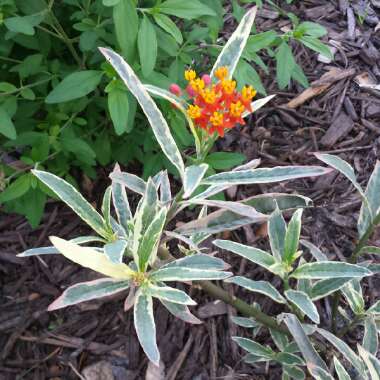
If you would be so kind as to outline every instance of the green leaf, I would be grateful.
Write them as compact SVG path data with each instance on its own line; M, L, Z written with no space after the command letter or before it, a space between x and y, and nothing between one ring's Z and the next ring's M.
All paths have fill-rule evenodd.
M342 340L337 337L333 334L323 329L318 328L316 331L332 344L347 360L348 362L352 364L359 373L365 373L365 368L362 361L348 345Z
M27 193L31 186L31 178L29 174L24 174L19 177L14 181L4 190L0 193L0 203L4 203L10 201L11 201L20 197Z
M327 32L326 28L321 25L317 23L306 21L308 22L303 22L299 24L295 31L295 33L300 32L298 33L306 34L315 38L322 37L327 34Z
M276 31L272 30L268 31L249 36L247 43L246 49L249 54L253 54L256 53L262 49L269 47L276 39L277 35Z
M365 318L364 325L364 331L363 342L362 344L364 349L370 353L374 355L376 355L378 350L378 335L377 326L375 320L373 316L369 316Z
M257 248L251 247L238 243L227 240L216 240L212 243L219 248L227 250L247 259L252 262L263 267L268 270L272 272L271 267L275 265L276 261L273 256L268 253Z
M262 168L250 170L243 170L239 171L225 172L213 175L206 178L202 181L203 184L214 185L228 185L228 186L253 184L278 182L287 180L324 175L330 172L330 170L322 167L314 166L282 166L284 167L266 168Z
M342 262L327 261L325 262L306 263L300 266L293 272L292 271L291 277L299 279L303 278L306 279L312 279L335 278L340 278L344 277L359 278L372 275L372 272L365 268L361 266L346 263Z
M309 365L313 365L321 368L327 371L329 370L326 365L317 352L314 348L306 334L301 324L295 315L286 313L287 314L283 314L283 319L299 348L304 358Z
M228 67L229 74L229 78L232 78L233 74L245 47L255 19L257 8L253 7L246 13L240 22L238 26L224 46L216 61L215 62L210 74L213 79L214 75L217 68L224 66Z
M284 89L290 82L291 77L295 66L295 60L292 51L287 42L283 41L278 48L276 52L276 65L277 81L280 89Z
M185 199L191 196L193 192L197 189L206 172L208 169L208 165L206 164L202 164L198 165L195 165L189 166L185 168L184 178L183 182L184 192L183 198Z
M51 104L60 103L65 102L84 97L96 89L100 82L103 74L101 71L91 70L84 71L76 72L70 74L63 79L48 95L45 100L46 103Z
M128 242L124 240L117 240L115 241L104 245L104 253L110 260L111 261L115 263L122 263L124 253L126 248L127 248Z
M166 220L167 210L164 206L157 214L147 228L143 236L140 244L138 248L139 266L140 271L145 272L147 268L149 262L154 262L156 257L158 247L161 237L162 231L164 227Z
M321 280L314 283L311 290L311 297L313 301L316 301L325 297L335 292L340 289L350 281L351 281L351 278L329 278L327 279Z
M344 367L338 359L334 356L334 364L336 373L338 376L339 380L351 380L351 378L347 372Z
M152 73L156 63L157 57L157 38L155 29L153 25L150 21L148 17L144 15L140 25L137 42L141 66L144 77L148 77Z
M15 16L17 17L13 17L7 18L4 21L5 26L12 32L16 33L20 33L31 36L35 34L35 31L33 26L30 20L27 16L25 17Z
M13 92L17 91L17 87L10 83L6 82L0 82L0 92L7 92L5 93Z
M301 66L296 63L295 62L293 71L291 75L293 79L299 83L304 87L306 88L309 87L309 82Z
M111 225L111 195L112 189L110 185L105 191L102 203L102 212L106 225L109 226Z
M108 107L113 124L117 135L121 135L127 131L127 126L129 114L129 104L127 92L119 89L115 88L109 92L108 97Z
M320 249L310 242L305 240L300 240L301 245L304 246L309 249L310 252L313 257L318 261L328 261L328 259L326 255L320 251Z
M210 154L206 157L205 162L210 165L213 169L218 170L226 170L234 168L234 167L242 164L246 160L246 156L244 154L231 152L215 152Z
M142 195L145 193L146 189L146 182L139 177L133 174L122 172L119 170L111 173L110 176L111 180L116 183L124 186L132 191Z
M287 290L285 293L286 298L295 305L306 315L314 322L318 324L320 323L320 320L317 308L307 294L301 291Z
M179 304L170 302L163 299L160 299L161 303L166 307L168 311L176 317L188 323L195 324L200 324L203 322L200 320L192 314L191 313L186 305Z
M178 148L172 136L168 125L162 114L129 65L124 61L122 57L109 49L99 48L102 53L115 69L131 92L136 98L148 119L156 138L164 153L167 157L178 170L182 178L183 177L184 171L184 164Z
M238 84L238 88L244 85L250 85L257 90L258 94L267 95L266 89L263 85L261 78L257 71L254 69L253 65L241 58L236 67L235 71L234 76ZM249 114L249 110L247 113Z
M65 203L86 223L97 232L100 236L107 238L109 233L105 226L105 221L101 215L96 211L72 185L60 178L50 173L37 170L32 170L33 174L50 189Z
M248 111L246 111L243 113L243 117L245 117L252 113L254 113L256 112L263 107L271 100L276 96L275 93L274 95L270 95L260 99L251 102L251 106L252 112Z
M16 139L17 135L16 129L11 118L8 113L4 107L5 106L1 106L0 109L0 133L6 137L10 139Z
M360 254L362 255L365 254L369 254L380 255L380 247L372 246L365 246L360 250Z
M147 293L153 297L173 303L187 305L196 305L196 302L189 297L186 293L180 290L171 287L163 286L157 286L150 283L146 290Z
M293 215L289 223L286 233L285 237L284 250L284 255L283 257L284 261L290 264L294 262L297 257L297 253L299 244L299 240L301 231L301 221L303 209L298 209Z
M268 221L268 234L272 253L275 258L279 261L281 261L284 254L285 240L287 226L285 221L280 210L277 208L271 215Z
M158 366L160 359L160 354L158 350L156 339L156 327L153 315L153 304L152 297L140 289L137 293L135 301L134 310L134 324L138 339L145 353L151 362Z
M117 41L120 48L125 59L132 63L134 60L136 52L136 45L138 32L139 20L137 13L135 2L134 0L120 0L117 4L113 9L113 21L115 28L115 32Z
M308 36L303 36L298 39L305 45L305 46L314 51L321 54L326 57L332 59L333 59L333 56L328 46L323 43L318 39L314 37Z
M153 16L155 21L159 26L173 37L179 44L183 44L183 39L182 34L180 30L174 22L167 16L163 14L154 14Z
M112 191L113 205L115 209L119 223L123 228L127 233L129 229L128 221L131 220L132 216L128 199L124 186L123 186L115 181L112 181ZM112 173L116 174L121 172L118 164L116 164L114 169Z
M254 281L244 277L240 276L235 276L225 280L225 282L232 283L240 286L248 290L265 295L269 297L276 302L281 303L286 303L285 299L281 295L274 286L272 286L269 282L263 281Z
M379 300L368 309L367 312L375 314L380 314L380 300Z
M149 278L153 281L177 281L181 282L185 281L206 280L222 280L231 276L231 272L227 272L212 270L206 270L196 269L185 267L167 267L156 270L152 273Z
M299 368L294 366L289 366L283 365L283 373L284 373L292 379L299 380L304 380L305 378L305 374L302 369ZM286 379L281 379L284 380Z
M353 312L357 315L359 315L363 314L365 307L365 303L360 285L358 281L356 282L352 280L344 286L341 290Z
M49 305L48 310L51 311L77 304L82 302L109 296L129 288L130 282L125 280L121 281L108 278L104 278L87 282L78 283L65 290L59 298Z
M116 5L121 1L119 0L102 0L103 5L106 6L111 7Z
M246 338L238 337L232 337L232 340L237 343L240 347L252 354L269 360L273 358L274 354L273 350L271 348L263 346L256 342L252 340Z
M280 352L275 355L274 360L277 361L283 365L290 366L301 365L305 365L304 361L299 357L296 355L290 353L284 352Z
M159 7L160 12L166 14L186 19L192 19L197 18L201 16L216 16L215 12L210 8L204 4L197 0L193 0L190 2L187 0L167 0L162 3Z
M256 328L259 326L258 322L257 322L253 319L252 318L238 317L232 315L231 318L232 322L239 326L246 328Z
M334 380L334 379L327 370L321 368L317 366L312 365L308 365L308 369L313 378L317 380Z

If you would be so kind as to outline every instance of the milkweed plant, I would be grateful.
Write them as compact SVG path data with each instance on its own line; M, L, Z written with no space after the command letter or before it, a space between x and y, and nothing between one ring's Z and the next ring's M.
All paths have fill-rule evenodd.
M245 123L244 118L267 103L273 96L253 101L256 91L248 85L238 91L233 75L250 33L256 13L256 7L247 12L219 55L210 73L199 77L191 68L184 73L188 86L184 90L174 83L169 90L142 84L132 69L122 57L110 49L100 48L101 52L119 75L144 112L163 152L176 169L181 185L174 195L167 172L163 171L145 181L136 175L122 172L117 164L110 176L111 184L105 191L100 213L70 184L56 176L40 169L33 170L33 174L74 211L93 231L92 235L80 236L68 241L57 237L50 237L52 246L27 250L19 255L25 257L40 255L61 255L78 264L101 274L103 278L70 286L48 308L54 310L128 290L124 310L133 308L135 329L140 343L149 360L156 364L161 360L157 344L153 298L157 299L173 315L189 323L202 323L189 309L195 302L186 292L175 287L176 282L196 282L204 291L234 306L241 315L233 318L233 322L250 330L249 337L233 337L234 341L247 353L243 360L254 365L276 363L283 368L282 379L306 379L305 370L315 379L380 379L380 363L376 356L378 345L378 328L380 320L380 301L366 306L361 285L362 280L379 272L379 265L368 259L359 261L360 256L380 254L380 249L367 243L380 219L380 163L376 165L366 190L362 189L351 166L340 158L326 154L316 154L317 158L329 166L285 166L261 169L256 159L230 171L209 175L205 160L216 140L237 125ZM297 194L271 193L254 196L238 202L211 199L231 186L262 184L323 175L336 169L351 181L363 200L358 223L358 242L347 262L333 261L310 242L300 239L303 208L311 205L311 199ZM214 240L215 247L248 260L279 278L282 284L276 288L272 283L235 275L228 271L229 265L202 248L202 242L213 235L255 223L267 223L270 252L227 240ZM195 154L184 158L176 145L166 120L150 95L165 99L184 115L195 141ZM268 297L281 307L282 314L270 316L262 312L258 304L251 305L229 294L213 281L222 281ZM363 341L354 349L344 342L345 334L355 328L363 329ZM189 207L200 209L198 217L177 227L175 221L182 211ZM332 317L321 319L317 306L323 300L333 300ZM269 347L257 342L258 332L267 331L273 342ZM132 211L126 189L141 196L137 206ZM283 214L293 214L287 224Z

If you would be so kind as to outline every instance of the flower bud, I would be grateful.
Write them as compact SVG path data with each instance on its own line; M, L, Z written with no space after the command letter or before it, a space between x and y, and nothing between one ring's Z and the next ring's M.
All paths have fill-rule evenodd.
M202 79L207 87L209 85L211 84L211 78L208 74L204 74L202 77Z
M171 84L169 88L170 92L175 95L180 96L181 96L181 91L180 87L176 84Z
M196 94L196 93L191 84L189 84L186 88L186 90L188 94L190 97L194 97Z

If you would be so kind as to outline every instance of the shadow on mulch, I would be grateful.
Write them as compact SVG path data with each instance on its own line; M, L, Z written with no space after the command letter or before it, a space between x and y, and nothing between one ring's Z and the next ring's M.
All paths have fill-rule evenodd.
M26 259L17 258L16 254L27 248L48 244L48 236L57 235L67 239L89 232L71 212L61 204L51 203L40 227L34 232L20 216L1 214L0 229L0 379L77 379L83 368L95 362L101 362L90 379L145 379L147 360L140 349L133 326L132 312L123 313L122 302L124 293L110 299L86 303L60 311L47 313L46 308L68 285L95 278L93 274L59 257L50 256ZM330 64L318 62L310 52L297 46L297 57L311 82L317 80L334 66L350 73L334 83L324 93L295 109L281 107L303 91L296 84L286 92L278 92L271 76L263 76L268 93L278 93L275 101L252 117L248 126L231 131L224 139L218 142L218 150L243 152L248 159L261 158L261 167L294 164L319 164L312 154L315 150L338 154L353 165L361 181L365 184L379 156L380 142L380 94L366 92L358 87L354 79L358 74L367 73L376 81L380 82L379 58L380 34L374 32L373 18L366 24L353 26L345 1L333 2L310 0L291 8L301 19L320 22L329 30L329 38L337 49L334 62ZM221 303L215 304L197 289L191 289L191 295L200 303L193 311L205 320L202 325L191 326L171 317L160 305L156 308L157 334L163 362L170 379L279 379L281 371L278 367L249 366L242 361L243 353L232 343L230 336L248 334L230 322L229 316L235 311ZM358 195L345 179L333 173L314 180L300 180L273 186L260 185L230 190L226 195L231 199L240 199L264 192L297 192L313 199L315 207L305 212L303 236L318 246L332 259L344 260L349 253L356 239L356 223L360 202ZM221 252L221 257L231 264L234 273L247 275L252 278L269 280L276 286L275 280L254 265ZM254 225L224 236L246 243L267 247L262 226ZM230 285L224 285L231 293L241 296L248 302L259 302L265 312L275 315L278 307L269 301ZM287 20L258 17L256 24L259 31L283 27ZM365 296L371 304L378 296L378 278L365 279ZM331 317L330 302L318 303L322 324L329 324ZM258 341L265 343L268 334L264 331L257 336ZM99 183L104 185L106 176L101 170ZM380 236L375 233L373 244L380 244ZM230 30L232 21L228 17L225 30ZM348 342L357 340L355 336L348 336Z

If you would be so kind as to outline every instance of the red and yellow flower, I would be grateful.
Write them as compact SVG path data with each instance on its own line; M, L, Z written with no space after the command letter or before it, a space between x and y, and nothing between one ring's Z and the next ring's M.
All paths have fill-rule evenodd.
M256 96L256 91L250 86L244 86L241 92L237 91L237 84L235 80L229 78L228 68L224 66L215 69L216 83L212 83L210 76L206 74L199 78L194 70L190 69L185 71L184 76L188 83L186 91L189 96L192 103L188 106L187 113L190 118L194 120L194 124L198 127L206 131L210 135L217 133L220 137L224 136L225 130L232 128L238 124L244 125L245 122L242 116L245 111L252 112L251 105L252 99ZM170 90L177 95L180 93L178 88L171 87Z

